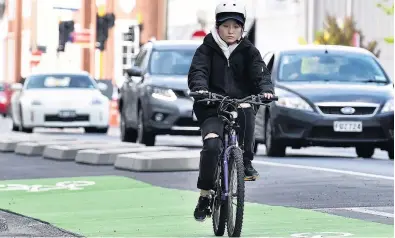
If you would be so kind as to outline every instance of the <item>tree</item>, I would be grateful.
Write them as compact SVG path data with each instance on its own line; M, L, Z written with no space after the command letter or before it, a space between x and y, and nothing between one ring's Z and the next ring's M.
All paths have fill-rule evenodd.
M386 15L393 16L394 14L394 4L391 5L393 6L387 6L383 4L385 3L377 3L377 7L378 7L384 11ZM394 42L394 36L390 36L392 37L387 37L383 39L388 43L393 44ZM387 2L387 0L383 0L386 2Z
M364 43L365 37L360 29L356 29L356 24L352 17L345 17L342 24L338 22L337 17L327 14L323 30L316 32L315 37L314 44L339 45L349 46L353 46L353 41L356 33L358 33L360 38L360 47L368 50L374 54L379 58L380 50L376 49L378 45L378 41L371 41L366 44ZM305 40L301 39L298 41L302 44L306 44Z

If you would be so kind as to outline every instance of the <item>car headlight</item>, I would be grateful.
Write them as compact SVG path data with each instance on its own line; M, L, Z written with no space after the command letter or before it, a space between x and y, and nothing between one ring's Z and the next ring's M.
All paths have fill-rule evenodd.
M151 94L152 97L158 99L168 101L174 101L178 98L177 97L173 90L171 89L155 87L149 87L148 90Z
M387 101L381 111L382 113L389 112L393 112L394 110L394 99L391 99Z
M313 109L307 102L297 95L288 91L279 88L275 88L275 94L279 97L278 101L274 101L277 106L289 108L293 109L309 111L313 112L314 110Z

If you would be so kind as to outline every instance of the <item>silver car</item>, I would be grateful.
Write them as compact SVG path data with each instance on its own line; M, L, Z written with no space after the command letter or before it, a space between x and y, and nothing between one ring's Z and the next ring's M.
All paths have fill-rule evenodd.
M197 120L192 111L193 101L188 95L187 76L194 53L201 43L196 41L176 41L165 40L150 42L142 46L140 51L130 69L126 70L126 78L120 90L119 103L119 107L121 118L120 126L121 132L121 140L125 142L136 142L151 146L155 145L155 141L156 135L200 135Z

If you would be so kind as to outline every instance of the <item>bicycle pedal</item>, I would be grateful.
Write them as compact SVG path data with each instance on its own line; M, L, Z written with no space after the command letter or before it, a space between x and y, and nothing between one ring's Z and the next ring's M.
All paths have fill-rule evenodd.
M209 210L206 210L206 216L210 218L211 218L212 213L211 210L207 209Z
M255 181L258 179L255 177L246 177L245 176L244 181Z

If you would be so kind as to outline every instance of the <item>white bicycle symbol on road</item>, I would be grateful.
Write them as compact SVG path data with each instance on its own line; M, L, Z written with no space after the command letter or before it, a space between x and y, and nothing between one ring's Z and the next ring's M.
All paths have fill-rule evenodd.
M309 233L304 233L292 234L291 237L298 238L333 238L350 237L354 235L355 234L343 232L307 232Z
M0 184L0 192L18 191L37 192L43 192L53 190L83 190L85 186L90 186L95 185L95 182L91 181L62 181L64 182L59 182L54 185L35 185L13 184Z

